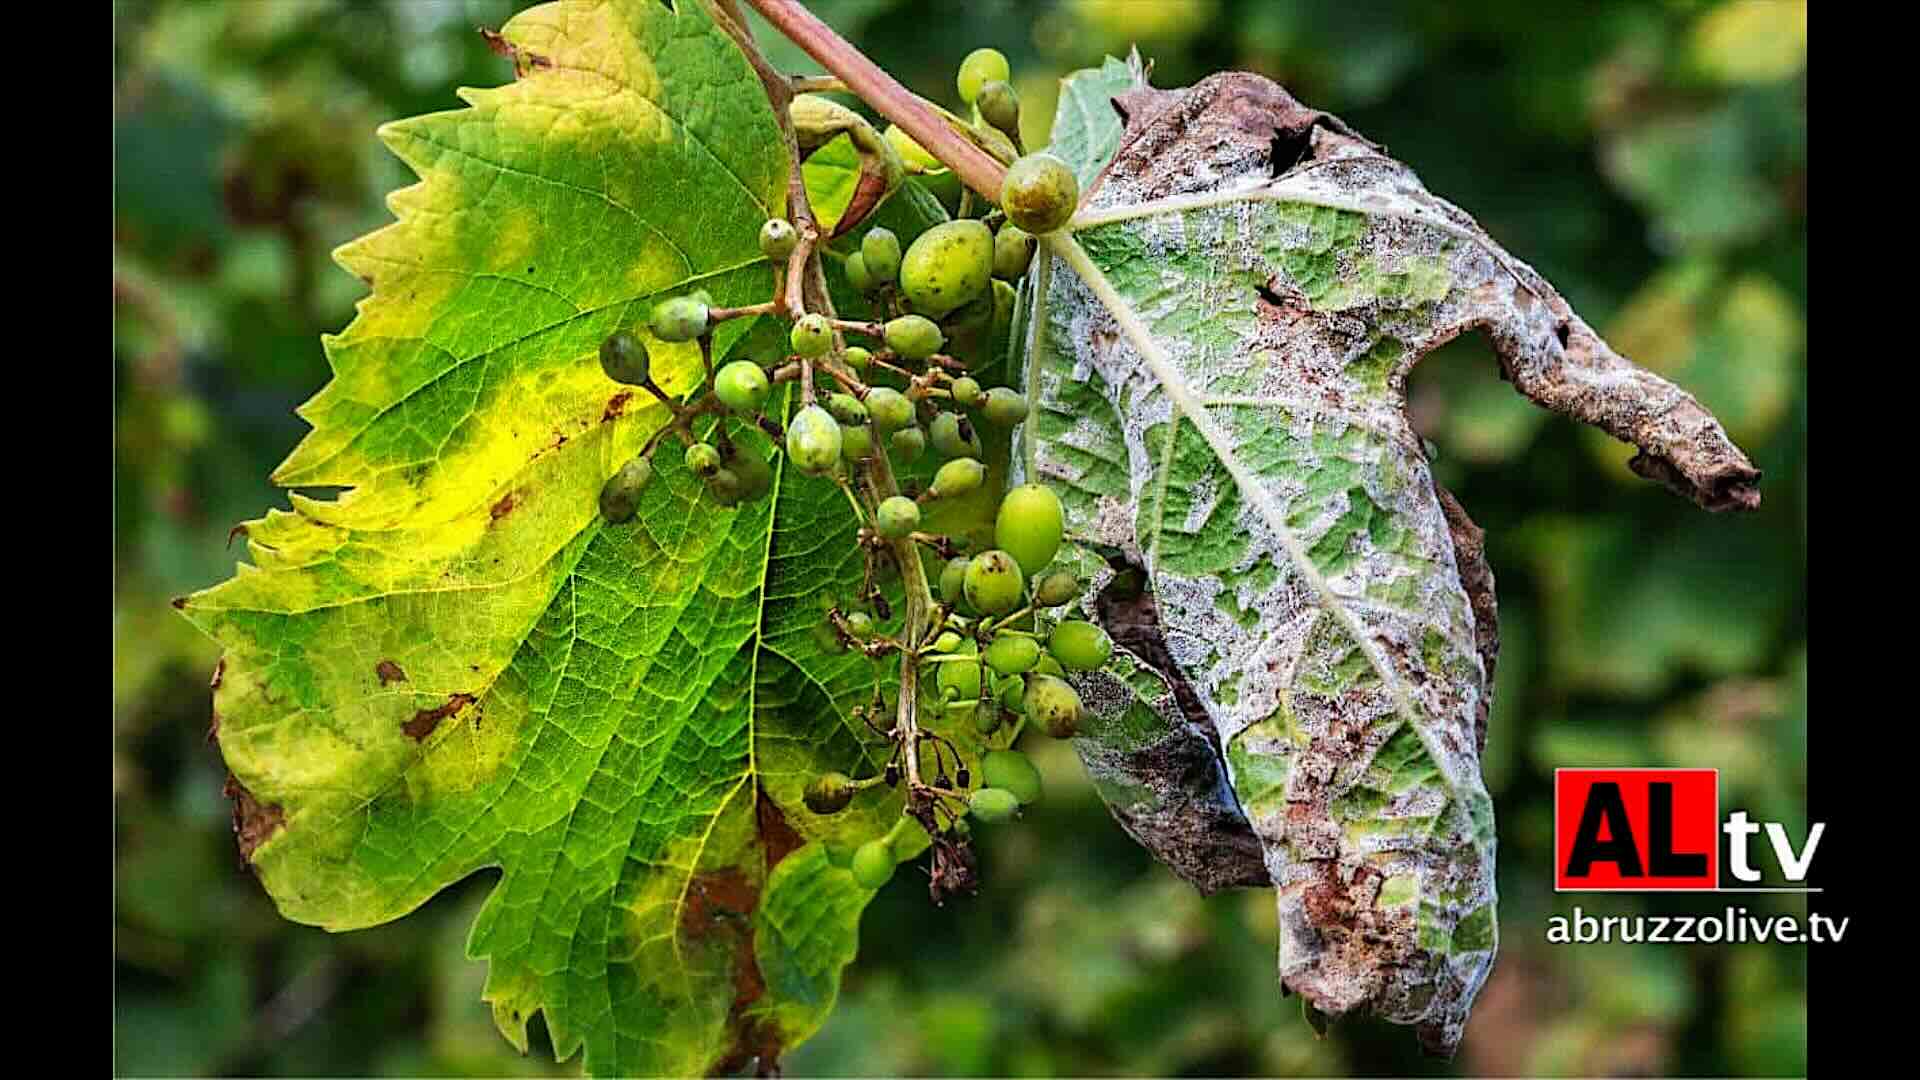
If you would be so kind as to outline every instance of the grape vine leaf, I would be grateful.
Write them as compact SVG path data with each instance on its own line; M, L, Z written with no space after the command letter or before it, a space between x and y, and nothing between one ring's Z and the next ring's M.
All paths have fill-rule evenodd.
M1329 1017L1363 1007L1416 1029L1430 1051L1452 1054L1496 951L1493 809L1479 772L1497 638L1492 581L1477 528L1436 480L1404 407L1405 377L1422 355L1465 331L1486 333L1508 378L1525 396L1639 446L1633 468L1713 510L1756 506L1758 473L1693 397L1612 352L1548 284L1376 146L1257 75L1225 72L1179 92L1150 88L1139 61L1076 74L1064 84L1052 149L1090 181L1068 235L1052 238L1023 295L1024 383L1033 412L1019 456L1023 472L1062 489L1069 535L1094 586L1079 610L1109 627L1119 647L1109 668L1078 679L1092 718L1076 747L1123 826L1203 891L1263 878L1277 890L1281 982ZM1123 126L1116 139L1088 101L1105 99ZM1221 809L1223 774L1236 812Z
M770 500L720 509L673 453L661 453L636 522L612 527L596 511L599 487L664 422L667 411L644 392L608 381L595 358L599 341L623 327L648 340L656 382L677 395L700 381L697 347L659 342L643 330L653 302L700 287L722 306L765 301L774 278L755 241L761 222L784 207L789 163L761 83L700 3L561 0L520 13L493 40L515 60L516 82L460 93L468 107L388 124L379 134L421 179L390 197L396 222L339 249L337 260L372 286L351 326L325 342L334 380L300 410L313 429L274 475L283 486L346 488L334 499L291 494L292 507L240 526L251 559L227 582L176 602L225 651L214 681L215 735L228 767L241 852L287 918L342 931L394 920L475 871L500 871L470 937L468 955L489 961L486 994L503 1035L525 1050L529 1018L542 1011L556 1052L599 1074L692 1074L772 1064L830 1011L868 899L843 867L852 846L898 827L899 798L876 791L833 818L807 812L800 791L823 768L872 776L884 755L850 710L873 697L877 665L823 649L815 634L827 605L851 597L863 574L851 516L833 485L782 470ZM786 351L776 322L735 320L716 331L716 354L766 359ZM908 239L945 215L929 199L890 199L875 216Z

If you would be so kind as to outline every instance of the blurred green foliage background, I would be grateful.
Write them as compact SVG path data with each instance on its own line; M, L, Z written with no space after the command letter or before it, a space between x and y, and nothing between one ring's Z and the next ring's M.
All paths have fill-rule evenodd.
M991 830L982 895L935 911L907 873L871 907L835 1019L787 1060L789 1074L1799 1074L1806 1062L1805 951L1776 946L1547 946L1550 913L1703 912L1703 903L1551 892L1551 775L1555 765L1714 765L1722 770L1723 802L1804 833L1806 734L1805 3L1772 0L1587 3L1510 0L1447 4L1293 0L819 0L818 13L917 91L955 106L951 73L969 48L992 44L1013 59L1029 145L1044 144L1058 76L1138 43L1160 86L1182 86L1221 68L1257 69L1380 141L1559 287L1622 351L1696 392L1765 470L1763 509L1746 517L1708 516L1627 473L1625 447L1531 408L1504 384L1484 342L1463 339L1426 361L1409 393L1419 426L1441 447L1440 474L1488 532L1504 641L1485 770L1500 818L1501 956L1457 1062L1422 1061L1409 1031L1349 1020L1318 1040L1275 986L1273 905L1264 891L1201 899L1138 851L1111 822L1064 745L1035 745L1050 792L1022 826ZM291 410L328 377L318 337L348 323L363 286L328 260L332 247L389 221L382 197L413 179L372 135L381 121L456 106L455 86L499 84L511 74L478 35L522 6L502 0L119 0L114 7L115 654L114 695L116 1070L122 1074L571 1075L577 1067L515 1054L494 1031L463 938L490 879L469 880L396 925L337 937L284 922L237 860L217 752L206 742L213 649L166 602L231 574L228 527L286 500L265 478L305 430ZM1758 914L1803 910L1794 899L1745 897ZM787 70L818 68L763 34Z

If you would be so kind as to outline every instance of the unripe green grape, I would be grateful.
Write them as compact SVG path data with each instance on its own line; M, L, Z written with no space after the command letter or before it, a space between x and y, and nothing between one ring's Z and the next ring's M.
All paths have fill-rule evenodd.
M1037 724L1048 734L1056 738L1070 738L1078 732L1080 720L1081 702L1077 691L1063 679L1037 672L1027 675L1023 702L1027 716Z
M937 666L936 685L942 696L951 696L955 701L964 702L975 701L979 697L981 685L981 664L976 660L942 662ZM971 641L967 641L958 649L959 654L971 657L977 653L977 646Z
M787 452L797 468L809 475L820 476L832 472L842 455L843 436L840 426L830 413L818 405L810 405L800 411L789 426L787 434Z
M718 504L724 507L732 507L743 501L744 486L739 476L729 468L716 468L706 479L707 488Z
M1025 274L1037 249L1037 238L1015 225L1008 223L1003 225L995 237L993 272L996 278L1009 281L1016 280Z
M969 798L969 810L971 815L989 824L1003 823L1012 820L1019 815L1020 800L1011 792L1000 788L986 787L974 791Z
M1048 644L1048 651L1066 670L1087 671L1098 669L1111 657L1113 647L1111 639L1102 628L1083 620L1066 620L1057 625L1051 633Z
M783 261L789 257L797 245L797 232L791 223L783 218L770 218L763 225L759 235L759 248L770 260Z
M970 407L976 404L981 398L983 391L978 381L970 377L963 376L954 380L950 388L950 392L955 403L964 407Z
M1049 653L1043 653L1036 667L1035 672L1061 678L1067 673L1060 663Z
M880 535L888 539L903 539L920 527L921 516L919 508L913 499L898 494L883 500L875 511L876 529Z
M938 352L945 343L944 335L933 321L921 315L909 314L891 320L884 325L883 335L886 345L906 360L924 360Z
M871 387L864 404L869 418L874 427L884 435L910 426L914 420L914 408L912 403L903 393L890 387Z
M1003 709L1017 715L1023 715L1025 710L1024 701L1024 682L1022 678L1015 677L1004 680L998 687L998 699Z
M735 474L740 486L740 497L742 501L756 501L766 496L771 489L772 473L770 465L760 453L741 442L732 442L730 456L723 454L725 468Z
M873 433L870 426L862 424L842 426L842 458L849 463L864 461L873 454Z
M1014 795L1022 805L1030 805L1041 800L1043 793L1043 781L1040 773L1028 756L1018 751L1006 749L989 751L980 758L980 772L983 785L1008 791Z
M864 612L854 611L843 616L848 633L857 640L866 640L873 635L875 627L871 616Z
M1019 675L1031 670L1037 662L1041 651L1037 640L1027 636L1003 632L998 634L986 650L985 657L987 663L996 671L1004 675Z
M1068 604L1080 594L1080 582L1070 571L1056 570L1041 577L1036 584L1034 591L1034 601L1037 606L1045 608L1053 608Z
M909 464L917 460L926 450L926 435L917 425L894 432L889 441L894 456L903 464Z
M1078 181L1069 167L1056 156L1036 152L1017 159L1009 168L1003 181L1000 204L1012 224L1034 235L1051 233L1066 225L1075 212L1079 196Z
M903 257L899 273L900 289L914 309L937 319L986 294L992 271L993 237L987 226L978 220L962 219L938 224L916 236Z
M637 511L640 496L651 479L653 471L649 459L637 455L606 481L599 496L599 507L604 517L612 523L621 524L631 520Z
M1017 93L1011 83L1004 80L993 80L984 84L973 103L979 111L981 119L994 128L1012 138L1018 133L1020 106Z
M1012 488L1003 498L995 521L995 541L998 547L1012 554L1029 577L1037 575L1053 561L1060 547L1064 527L1063 510L1057 495L1044 484L1031 483Z
M627 331L618 331L604 340L600 347L599 354L604 373L613 381L627 385L642 385L650 379L650 364L648 351L644 343L635 335Z
M858 398L846 393L832 393L827 400L827 409L842 425L866 425L869 417L868 411Z
M994 616L1007 614L1019 606L1024 594L1024 577L1016 560L1005 551L993 549L972 558L965 572L963 587L966 598L973 607L985 615Z
M992 332L995 339L999 338L1010 330L1014 311L1017 301L1017 292L1005 281L996 278L992 284L993 298L993 327Z
M961 606L964 600L964 578L970 559L962 557L949 560L941 572L939 586L942 599L947 603L957 608Z
M709 309L707 304L692 295L666 299L653 308L650 318L650 326L654 334L662 340L670 342L686 342L694 340L707 332L709 324Z
M963 438L959 414L943 411L935 417L930 426L930 441L936 452L947 458L966 456L979 457L982 453L982 446L977 432L970 432L971 438Z
M821 774L813 779L804 790L803 801L813 813L823 815L833 814L845 809L858 790L849 776L839 771L830 771Z
M950 630L945 630L940 633L933 643L932 651L936 653L950 653L959 649L963 640L959 634Z
M935 475L928 489L928 494L935 498L947 498L965 495L977 489L985 478L985 467L975 458L955 458L941 466Z
M843 353L847 366L856 372L864 372L869 366L871 362L871 352L866 348L858 346L848 346Z
M763 369L754 361L741 359L729 362L716 373L714 381L714 392L717 399L728 408L743 413L756 413L763 407L770 393L770 383Z
M861 252L868 272L876 282L891 282L898 276L902 259L902 248L897 235L889 229L882 227L874 227L862 239Z
M849 256L843 265L843 271L850 285L859 293L866 294L874 291L876 282L861 253L857 252Z
M1024 397L1009 387L995 387L988 391L981 407L983 416L990 422L1002 427L1010 427L1024 420L1028 415L1029 407Z
M980 48L972 51L964 58L957 71L956 86L963 102L973 105L985 84L992 81L1006 81L1010 79L1010 66L1004 54L993 48Z
M708 478L721 468L722 464L720 452L713 445L700 441L687 449L685 456L685 463L690 471L701 478Z
M790 333L790 343L794 352L802 357L815 358L825 354L832 348L832 329L826 317L818 313L808 313L796 321Z
M905 164L930 172L942 170L946 167L896 124L890 124L883 133L884 137L894 148Z
M886 885L893 875L897 864L890 844L884 839L877 839L865 843L856 849L848 867L856 883L869 890L877 890Z

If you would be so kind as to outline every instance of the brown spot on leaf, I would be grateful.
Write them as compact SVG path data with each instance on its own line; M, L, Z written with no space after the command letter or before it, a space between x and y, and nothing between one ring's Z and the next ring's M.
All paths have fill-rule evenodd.
M513 62L516 79L523 77L531 70L551 68L552 64L549 59L514 45L498 32L490 28L480 27L479 32L492 52Z
M759 890L737 867L727 867L718 870L697 874L689 881L681 909L680 926L683 935L690 940L703 940L720 931L743 928L758 902Z
M490 525L499 521L513 511L517 505L517 493L509 492L490 508Z
M222 685L226 663L225 658L221 657L217 663L211 677L209 686L211 690L217 691Z
M257 848L285 825L284 811L279 804L263 804L230 773L223 789L223 794L233 801L232 822L244 866L251 867L251 856Z
M376 674L382 686L398 681L407 681L407 676L401 667L394 661L390 659L383 659L376 666Z
M474 695L462 692L451 695L445 704L433 709L418 711L413 718L402 724L403 733L417 742L424 741L437 727L441 721L454 714L475 700Z
M177 610L184 609L187 602L187 597L175 597L170 601L170 605Z
M633 391L621 391L612 396L608 401L601 419L603 423L620 418L633 395ZM561 441L565 442L565 436L561 436Z
M206 740L210 745L217 745L219 731L221 724L221 717L217 709L211 711L210 725Z
M244 524L239 524L231 528L226 539L226 545L229 549L233 541L238 537L244 537L249 535L248 527Z
M756 818L761 842L765 850L766 866L769 872L784 858L803 844L804 840L792 827L764 788L758 788L756 794Z

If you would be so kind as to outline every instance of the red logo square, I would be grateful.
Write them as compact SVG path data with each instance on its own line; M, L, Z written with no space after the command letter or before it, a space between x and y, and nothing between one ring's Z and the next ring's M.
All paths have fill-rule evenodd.
M1560 769L1555 772L1555 891L1647 891L1715 889L1718 885L1719 853L1718 781L1716 769Z

